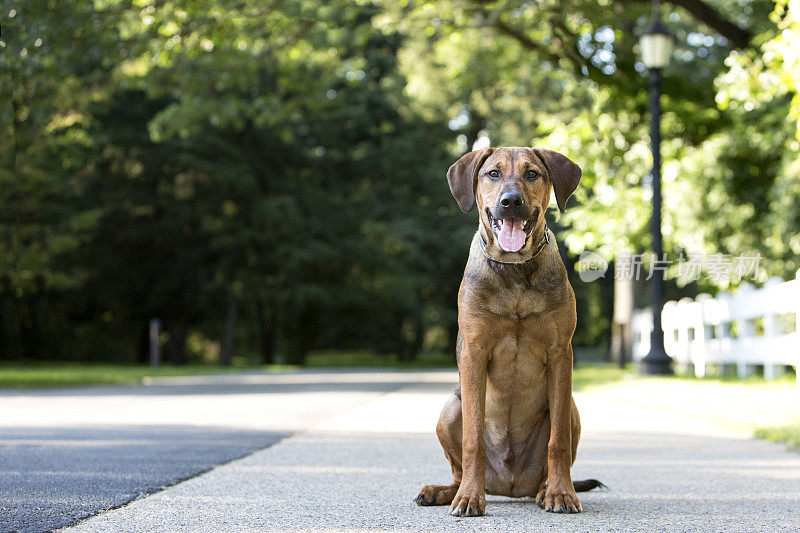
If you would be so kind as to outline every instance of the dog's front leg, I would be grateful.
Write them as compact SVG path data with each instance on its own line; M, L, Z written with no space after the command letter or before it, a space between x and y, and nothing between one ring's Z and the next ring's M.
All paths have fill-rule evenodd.
M572 453L571 417L573 356L571 342L567 342L564 346L548 352L548 360L546 365L551 431L548 444L547 467L548 472L546 485L537 497L539 505L548 511L565 513L581 512L581 506L571 479L570 471L573 460Z
M461 484L451 504L450 513L455 516L479 516L485 514L485 495L486 455L484 435L487 359L483 349L477 341L465 339L459 358L459 366L462 404L462 462L463 468Z

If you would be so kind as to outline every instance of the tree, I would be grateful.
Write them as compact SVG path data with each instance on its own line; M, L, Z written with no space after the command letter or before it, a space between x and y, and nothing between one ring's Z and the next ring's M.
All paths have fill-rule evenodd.
M455 339L455 296L475 220L459 213L443 179L447 166L479 138L489 137L494 145L544 145L567 154L584 168L584 178L566 215L547 214L564 245L562 253L573 278L576 255L590 249L612 256L620 249L647 250L650 194L647 179L650 164L644 68L638 61L637 36L649 18L649 3L641 0L502 2L440 0L399 3L226 0L57 4L34 0L19 8L2 7L0 142L0 334L4 357L142 358L148 319L162 317L170 356L178 364L193 358L199 344L223 340L223 360L255 350L262 361L302 363L314 348L367 348L411 359L424 347L439 349ZM800 218L795 202L798 119L792 11L783 0L774 7L767 1L674 0L661 7L680 43L665 79L665 238L670 253L761 253L769 273L793 274L800 249L792 230ZM603 343L610 289L575 281L582 320L575 338L584 343ZM669 288L675 294L720 287L709 284Z

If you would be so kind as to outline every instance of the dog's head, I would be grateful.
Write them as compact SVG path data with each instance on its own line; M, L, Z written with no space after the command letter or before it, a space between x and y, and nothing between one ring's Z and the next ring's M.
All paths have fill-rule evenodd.
M555 191L556 201L560 211L564 212L567 201L577 186L581 176L581 169L576 164L560 153L545 149L521 147L502 147L477 150L463 156L449 168L447 176L451 191L462 211L469 213L477 203L480 210L480 220L490 241L498 244L504 252L524 253L524 248L534 246L529 237L544 224L544 213L550 201L551 188Z

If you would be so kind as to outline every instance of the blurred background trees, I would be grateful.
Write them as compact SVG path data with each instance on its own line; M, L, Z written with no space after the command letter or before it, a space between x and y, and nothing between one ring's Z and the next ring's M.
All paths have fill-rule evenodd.
M411 361L422 350L451 351L455 329L455 298L476 216L460 214L443 179L448 165L480 139L495 145L544 145L569 155L584 168L584 178L568 213L547 215L565 245L562 253L572 276L577 255L591 249L612 257L623 248L641 252L649 245L649 156L644 68L637 60L636 38L648 21L650 3L640 0L505 2L462 0L381 2L367 1L100 0L73 3L33 0L0 3L0 358L145 361L148 320L160 317L167 359L178 364L203 357L228 363L233 352L264 362L302 363L313 348L366 349ZM791 276L800 266L798 137L798 12L796 0L676 0L661 7L679 42L675 60L665 76L664 233L670 255L693 252L761 255L765 275ZM604 346L608 336L611 290L608 283L583 283L574 278L581 316L575 344ZM671 283L672 296L719 288L708 280L684 287Z

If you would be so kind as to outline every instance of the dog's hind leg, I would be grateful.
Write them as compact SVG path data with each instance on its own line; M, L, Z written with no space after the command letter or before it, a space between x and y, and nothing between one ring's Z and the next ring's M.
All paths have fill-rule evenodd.
M453 482L449 485L429 485L422 487L414 501L419 505L425 506L434 505L449 505L457 492L461 482L462 474L462 423L461 400L455 393L446 403L443 408L436 429L437 435L447 458L450 463L453 475Z

